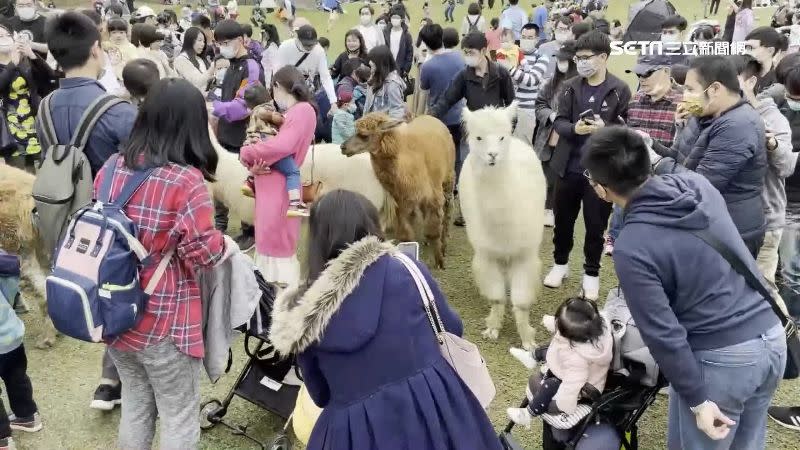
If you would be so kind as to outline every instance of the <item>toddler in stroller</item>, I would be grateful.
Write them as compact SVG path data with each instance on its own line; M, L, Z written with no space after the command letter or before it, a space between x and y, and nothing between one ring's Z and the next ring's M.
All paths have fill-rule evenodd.
M529 401L526 408L508 408L507 412L511 420L526 427L530 426L532 416L541 416L544 421L558 428L572 428L592 410L590 406L578 403L580 397L586 398L591 395L585 392L603 392L612 359L613 340L609 322L601 315L594 301L579 298L570 298L560 305L554 316L543 316L543 325L554 334L548 348L531 353L513 347L510 352L531 370L540 362L546 362L547 370L542 373L535 373L530 377L526 394Z

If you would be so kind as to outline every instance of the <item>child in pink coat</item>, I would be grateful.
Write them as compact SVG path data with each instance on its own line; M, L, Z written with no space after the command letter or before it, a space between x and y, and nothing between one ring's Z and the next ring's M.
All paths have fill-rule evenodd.
M587 383L592 386L599 392L603 391L612 359L613 341L610 324L601 314L593 301L580 298L570 298L560 305L554 316L543 316L543 325L554 334L546 353L546 361L548 372L543 376L537 373L530 378L528 393L529 403L528 408L507 408L508 416L517 424L529 426L532 416L561 413L572 414L576 412L581 393ZM511 353L530 368L536 367L536 357L531 353L512 348Z

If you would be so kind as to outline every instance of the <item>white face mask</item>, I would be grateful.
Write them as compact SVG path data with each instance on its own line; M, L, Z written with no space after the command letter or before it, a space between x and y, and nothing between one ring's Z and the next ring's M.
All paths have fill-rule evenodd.
M558 71L562 73L566 73L569 68L569 61L564 61L558 60L557 65Z
M236 55L236 49L235 49L231 46L221 46L219 50L222 57L226 59L233 59Z
M536 40L534 39L521 39L520 42L520 47L523 51L528 52L535 50L536 46Z
M562 43L568 41L572 39L572 35L570 31L556 31L555 34L555 40L560 43Z
M679 35L675 34L662 34L661 37L661 42L668 43L674 42L678 42L679 40Z
M14 41L12 37L8 36L0 38L0 53L6 54L11 53L14 47Z
M25 21L29 21L33 19L36 15L36 9L31 6L21 7L17 8L17 13L21 20Z
M468 67L477 67L479 64L479 57L477 56L465 56L464 58L465 62Z
M362 14L360 17L360 23L365 26L370 24L372 21L372 16L369 14Z
M393 18L392 17L391 22L393 28L398 28L400 27L402 23L402 19L398 18Z

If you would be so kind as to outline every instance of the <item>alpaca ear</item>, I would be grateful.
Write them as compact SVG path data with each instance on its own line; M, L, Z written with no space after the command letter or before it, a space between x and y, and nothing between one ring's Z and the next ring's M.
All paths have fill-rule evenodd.
M518 102L515 100L507 107L505 109L508 119L512 121L516 119L518 110Z
M403 120L390 119L381 124L376 130L377 133L384 133L393 129L405 123Z

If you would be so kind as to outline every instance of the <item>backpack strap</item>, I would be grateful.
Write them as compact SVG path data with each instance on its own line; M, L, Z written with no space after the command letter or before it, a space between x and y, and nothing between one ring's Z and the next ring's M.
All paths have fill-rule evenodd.
M43 150L53 145L57 145L58 141L52 117L52 113L50 108L50 104L53 93L52 93L43 98L40 103L37 120L39 123L39 128L43 134L40 138Z
M174 254L175 248L173 247L164 255L159 263L150 279L145 287L144 291L148 296L153 294L159 282L162 278L171 259Z
M116 96L110 95L104 95L93 101L87 108L81 118L71 140L70 145L82 151L86 145L92 130L102 115L109 109L117 104L124 102L124 100Z
M111 196L111 192L113 184L113 179L116 173L117 163L122 156L118 154L108 159L104 166L104 179L100 190L98 196L100 200L114 205L120 208L124 207L130 199L147 179L148 179L155 169L153 168L132 171L131 175L123 187L117 198L112 201Z

